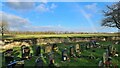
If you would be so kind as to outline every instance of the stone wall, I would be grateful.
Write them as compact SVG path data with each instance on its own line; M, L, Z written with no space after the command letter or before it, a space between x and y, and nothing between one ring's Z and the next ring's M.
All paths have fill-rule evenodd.
M101 41L105 41L116 40L120 40L120 37L78 37L80 38L76 37L71 37L63 38L59 37L61 38L38 38L24 39L10 40L4 40L5 43L4 44L2 47L4 49L8 49L12 48L16 46L27 45L27 46L36 45L41 45L49 43L53 44L51 43L64 43L77 42L87 42L91 40Z

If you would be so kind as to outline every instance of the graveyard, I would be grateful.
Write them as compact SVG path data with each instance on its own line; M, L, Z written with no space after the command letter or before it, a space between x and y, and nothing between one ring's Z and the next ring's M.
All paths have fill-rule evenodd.
M0 68L75 68L120 68L120 1L116 0L62 0L2 0L0 3L0 8L2 8L0 11L0 64Z
M23 68L33 67L36 68L40 66L41 67L59 67L57 68L66 67L78 66L83 67L93 67L98 68L99 64L99 63L101 60L105 62L107 57L107 59L109 58L106 54L110 53L109 55L112 59L111 58L112 66L113 67L119 67L120 61L119 52L120 54L120 43L116 43L120 41L113 40L113 41L106 40L108 41L101 41L93 40L78 42L68 42L64 40L64 42L60 43L58 42L54 43L38 44L35 45L35 44L28 46L24 45L16 46L11 49L2 50L2 66L3 68L6 67L10 68L10 66L14 66L18 67ZM105 56L104 54L105 53Z

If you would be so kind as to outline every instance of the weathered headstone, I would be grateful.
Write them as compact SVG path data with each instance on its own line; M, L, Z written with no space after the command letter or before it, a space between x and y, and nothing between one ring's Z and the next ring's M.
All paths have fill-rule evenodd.
M36 51L36 56L39 56L41 53L41 47L39 46L37 46Z
M77 43L75 47L76 55L78 57L80 57L81 52L80 47L79 43L78 45Z
M80 50L80 45L78 44L76 44L75 49L76 52L79 52Z
M50 53L52 50L52 46L48 45L46 46L45 47L45 53Z
M71 46L70 49L70 57L75 57L75 51L73 46Z

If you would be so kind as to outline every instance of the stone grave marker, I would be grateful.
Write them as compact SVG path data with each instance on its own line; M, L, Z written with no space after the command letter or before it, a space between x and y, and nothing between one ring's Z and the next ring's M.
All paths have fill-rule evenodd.
M52 49L55 53L56 52L58 51L58 47L57 44L53 44Z
M7 64L14 60L14 56L12 55L13 51L13 49L8 49L10 50L6 50L4 54L5 58L5 63Z
M45 47L45 53L50 53L52 50L52 46L48 45L46 46Z
M70 46L70 57L75 57L75 50L73 46Z
M67 51L66 49L62 51L62 61L67 61L68 60L68 56Z
M41 53L41 48L42 47L38 46L36 48L36 56L39 56Z
M23 47L22 50L22 59L30 59L31 55L30 54L30 48L28 47Z
M79 57L80 57L81 52L80 49L80 45L78 44L76 44L75 48L76 56Z

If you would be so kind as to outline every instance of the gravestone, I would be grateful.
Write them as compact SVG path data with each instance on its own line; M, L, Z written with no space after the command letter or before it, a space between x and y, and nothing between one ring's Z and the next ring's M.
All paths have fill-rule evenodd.
M62 51L62 61L67 61L68 60L68 56L67 51L66 49Z
M49 52L51 53L48 53L49 65L50 68L54 68L55 67L54 63L55 59L54 61L55 55L54 57L54 52Z
M41 57L38 57L35 62L36 64L35 63L35 68L43 68L44 64L44 63Z
M52 49L55 53L56 52L58 51L58 47L57 44L53 44Z
M73 46L71 46L70 49L70 57L75 57L75 51Z
M42 47L38 46L36 48L36 56L39 56L41 53L41 48Z
M81 52L80 49L80 45L78 44L76 44L75 48L76 56L79 57L80 57Z
M103 63L104 63L108 60L108 56L106 52L104 52L103 55Z
M75 49L76 52L79 52L80 50L80 45L78 44L76 44Z
M13 51L13 49L8 49L10 50L6 50L4 54L5 58L5 63L7 64L14 60L14 56L12 55Z
M21 50L22 50L22 59L30 59L31 55L30 54L30 48L25 46L23 46Z
M48 45L46 46L45 47L45 53L50 53L52 50L52 46Z

